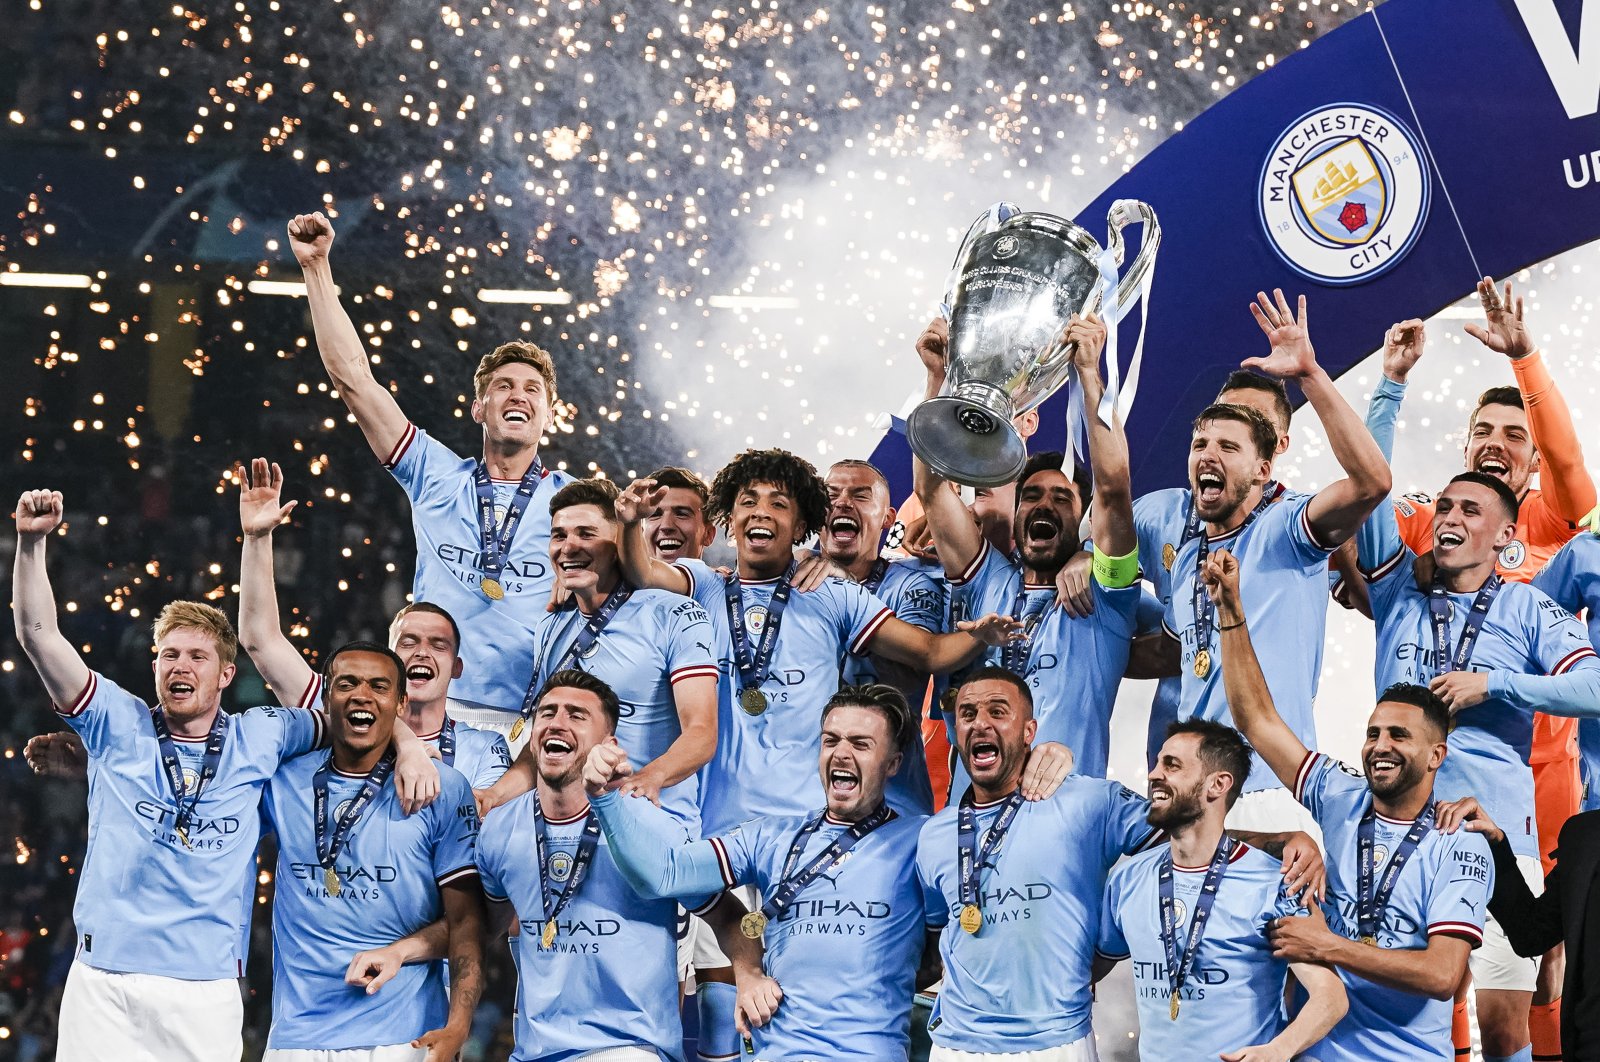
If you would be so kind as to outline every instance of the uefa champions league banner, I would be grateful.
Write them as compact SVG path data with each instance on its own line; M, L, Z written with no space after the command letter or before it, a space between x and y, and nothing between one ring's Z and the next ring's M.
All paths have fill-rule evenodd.
M1112 203L1129 198L1151 204L1161 221L1162 240L1145 329L1145 363L1127 426L1136 491L1183 483L1191 421L1241 359L1266 353L1265 340L1247 308L1258 289L1307 294L1312 334L1321 363L1336 376L1382 345L1383 332L1397 319L1429 316L1468 293L1483 274L1499 278L1600 236L1600 0L1390 0L1297 52L1214 105L1130 170L1074 219L1089 232L1103 232ZM872 457L903 497L910 489L910 452L898 418ZM1064 444L1068 400L1065 388L1044 404L1031 450L1060 449ZM1128 314L1121 323L1119 349L1133 351L1139 314Z

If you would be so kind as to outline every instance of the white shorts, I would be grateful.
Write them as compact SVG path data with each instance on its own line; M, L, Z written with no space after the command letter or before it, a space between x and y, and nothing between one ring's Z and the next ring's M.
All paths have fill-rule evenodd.
M1515 953L1503 929L1493 917L1486 914L1482 945L1471 953L1469 964L1474 990L1495 990L1529 992L1535 991L1539 961L1537 957L1522 957ZM1535 896L1544 889L1544 877L1541 862L1535 857L1519 855L1516 861L1519 870Z
M498 733L506 739L513 761L531 737L531 727L524 726L514 741L510 733L521 716L518 710L506 710L479 704L448 699L446 704L447 714L453 719L478 729Z
M970 1052L934 1045L929 1056L929 1062L1098 1062L1094 1036L1091 1034L1071 1043L1044 1049L1016 1052Z
M242 1032L243 1006L239 981L234 978L194 981L149 974L107 972L74 960L64 988L59 1019L58 1062L238 1062L243 1052Z
M1268 833L1299 831L1309 834L1321 848L1322 838L1320 828L1306 808L1295 800L1287 788L1277 787L1242 794L1226 817L1226 828L1242 831Z
M404 1044L362 1048L330 1050L282 1049L269 1049L264 1052L263 1062L424 1062L428 1050Z
M718 969L730 966L730 961L722 951L711 926L697 915L689 914L687 932L677 942L679 982L689 982L696 970ZM691 993L695 990L691 987L685 990Z
M659 1062L660 1057L654 1049L637 1046L628 1046L603 1049L576 1056L573 1062Z

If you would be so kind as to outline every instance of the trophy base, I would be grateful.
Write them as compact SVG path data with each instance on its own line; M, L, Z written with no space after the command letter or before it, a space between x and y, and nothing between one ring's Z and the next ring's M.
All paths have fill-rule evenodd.
M907 439L914 453L942 478L973 487L994 487L1013 482L1028 460L1025 444L1012 424L981 404L953 396L941 396L922 402L906 420Z

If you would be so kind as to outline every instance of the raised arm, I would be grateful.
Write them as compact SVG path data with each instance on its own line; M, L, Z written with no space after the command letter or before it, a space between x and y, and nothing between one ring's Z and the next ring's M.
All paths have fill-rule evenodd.
M615 514L620 526L619 561L625 579L636 587L663 590L684 595L692 594L692 580L685 571L654 556L644 536L642 521L662 500L666 491L650 479L634 480L619 496L614 503Z
M341 305L330 269L329 254L334 234L330 221L322 212L297 216L287 225L290 245L303 273L314 334L325 370L361 429L372 451L381 460L387 460L405 433L409 422L390 391L375 379L360 336Z
M954 579L964 576L983 548L983 533L962 501L954 485L936 474L922 460L913 457L914 491L922 506L940 560L947 575ZM942 317L935 317L917 340L917 350L926 370L925 399L937 397L945 383L945 361L948 342L948 325Z
M1281 781L1292 792L1295 787L1295 777L1309 752L1276 710L1249 634L1239 594L1239 567L1237 559L1226 549L1210 553L1204 574L1207 592L1215 605L1225 692L1234 723Z
M1134 522L1128 447L1121 420L1113 410L1112 425L1106 426L1095 413L1105 392L1100 367L1100 358L1106 339L1106 327L1097 316L1091 314L1085 317L1074 316L1067 329L1067 339L1074 343L1074 359L1088 417L1088 443L1093 479L1093 503L1091 523L1095 551L1106 558L1123 558L1137 553L1137 534ZM1137 565L1135 560L1126 562L1131 569ZM1118 585L1130 585L1134 577Z
M1317 493L1307 508L1307 517L1317 541L1330 550L1352 536L1373 509L1390 494L1391 476L1387 460L1360 418L1338 392L1329 374L1317 363L1309 335L1305 296L1298 300L1298 315L1292 312L1281 290L1275 290L1273 300L1261 292L1250 310L1273 346L1267 357L1246 359L1241 366L1258 369L1276 377L1296 379L1322 424L1332 451L1347 476L1330 484Z
M1386 459L1392 462L1395 430L1399 410L1405 394L1409 373L1423 354L1426 342L1425 325L1420 319L1410 319L1393 324L1385 335L1382 362L1383 371L1370 399L1364 424Z
M644 899L680 899L690 908L736 883L725 879L714 841L707 840L684 844L672 820L645 800L623 796L616 791L632 772L624 749L612 738L592 749L584 765L584 782L606 838L609 851L620 873L633 889Z
M248 472L240 468L239 512L243 539L240 576L239 631L240 644L277 695L280 704L302 705L317 675L282 631L275 589L272 534L297 506L296 500L280 504L283 476L279 465L255 457Z
M63 519L63 499L59 491L35 490L22 493L14 511L18 538L14 562L13 593L14 626L17 639L33 665L54 705L66 712L89 684L90 671L74 647L60 632L54 598L46 566L46 536L55 531Z
M1503 300L1490 277L1483 278L1478 285L1478 293L1485 312L1485 325L1468 324L1464 329L1491 350L1509 358L1527 414L1530 432L1539 456L1540 483L1543 494L1550 500L1552 510L1562 519L1575 525L1596 505L1596 486L1586 467L1571 412L1551 376L1546 363L1525 329L1523 298L1514 295L1511 282L1505 282Z
M992 612L978 620L958 622L956 632L937 635L890 615L872 635L866 646L872 652L930 674L944 675L963 667L979 657L987 647L1008 644L1023 638L1021 621Z

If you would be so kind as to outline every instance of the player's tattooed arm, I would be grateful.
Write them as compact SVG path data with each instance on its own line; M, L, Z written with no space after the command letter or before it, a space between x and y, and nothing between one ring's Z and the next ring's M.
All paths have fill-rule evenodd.
M355 418L374 454L382 461L388 458L406 431L409 423L390 390L376 380L359 334L340 303L329 260L334 233L330 220L320 211L307 215L298 215L288 223L289 244L302 270L307 292L307 303L321 360L335 388Z
M35 668L53 702L63 711L70 709L89 685L90 671L70 641L59 631L55 601L46 566L46 538L62 525L64 510L61 492L46 490L31 490L20 495L14 514L18 539L14 561L13 610L16 637Z
M442 918L384 947L359 952L352 958L345 975L345 982L351 986L363 988L368 996L375 994L406 965L432 961L445 958L448 952L449 929L446 920Z
M423 1035L412 1043L412 1047L428 1049L425 1062L454 1062L470 1033L472 1019L481 998L483 984L482 953L485 928L484 899L478 878L474 875L444 886L441 890L449 936L450 1005L446 1025Z
M1229 834L1235 838L1281 860L1285 894L1307 903L1320 902L1325 898L1326 882L1326 870L1322 852L1310 835L1297 831L1282 833L1261 833L1229 829Z

